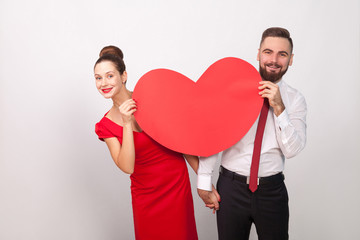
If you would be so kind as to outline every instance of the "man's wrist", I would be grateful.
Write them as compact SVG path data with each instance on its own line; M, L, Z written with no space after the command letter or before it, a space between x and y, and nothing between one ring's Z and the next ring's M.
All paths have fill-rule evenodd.
M273 107L274 113L277 117L281 114L282 114L285 109L285 108L284 104L281 104L279 105L274 108Z
M286 110L285 110L278 116L276 116L276 121L280 129L284 129L290 124L290 120L289 115L288 115Z
M205 175L199 174L197 178L197 188L200 189L208 191L212 191L212 182L211 175Z

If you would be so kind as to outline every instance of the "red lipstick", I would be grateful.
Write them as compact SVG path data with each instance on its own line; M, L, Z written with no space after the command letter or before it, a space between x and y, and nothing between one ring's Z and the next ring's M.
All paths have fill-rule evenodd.
M112 89L113 88L105 88L107 89L103 89L101 90L105 93L109 93Z

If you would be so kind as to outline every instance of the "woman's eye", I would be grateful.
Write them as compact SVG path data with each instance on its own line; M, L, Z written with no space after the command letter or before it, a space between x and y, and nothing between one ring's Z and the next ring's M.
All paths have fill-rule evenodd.
M100 77L96 77L96 80L100 80L102 78Z
M108 78L112 78L114 76L112 75L108 75Z

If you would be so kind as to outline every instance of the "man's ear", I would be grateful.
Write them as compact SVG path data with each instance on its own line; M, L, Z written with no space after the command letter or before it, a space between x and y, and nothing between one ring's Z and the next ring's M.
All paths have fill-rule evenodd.
M291 66L293 62L293 58L294 54L291 54L290 60L288 65Z

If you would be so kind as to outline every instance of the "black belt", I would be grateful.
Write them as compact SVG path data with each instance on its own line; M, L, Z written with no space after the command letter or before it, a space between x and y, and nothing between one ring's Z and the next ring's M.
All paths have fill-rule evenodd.
M249 177L238 174L227 169L222 166L221 165L219 171L222 176L228 177L241 182L244 183L249 184ZM258 178L258 185L273 184L281 182L285 179L284 175L281 171L280 173L270 176L266 177L262 177Z

